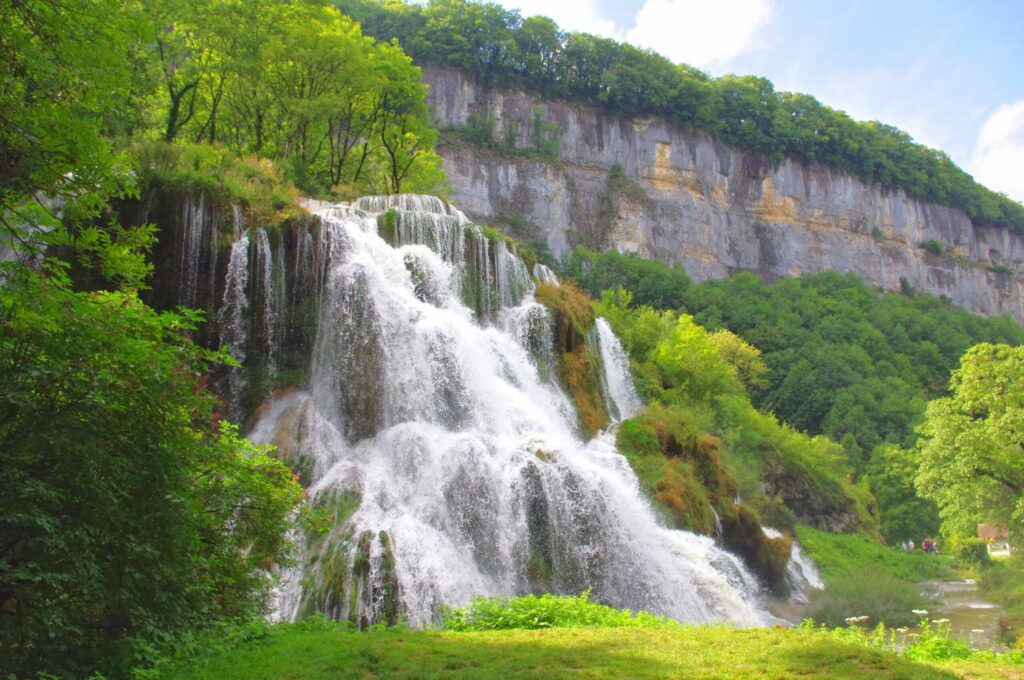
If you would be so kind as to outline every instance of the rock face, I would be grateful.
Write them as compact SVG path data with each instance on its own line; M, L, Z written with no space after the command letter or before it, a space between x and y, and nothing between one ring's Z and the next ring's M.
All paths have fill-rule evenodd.
M705 132L682 132L662 119L616 119L592 108L542 100L527 93L484 89L455 70L426 66L423 72L435 121L441 129L487 121L499 143L490 147L450 140L440 148L455 204L476 219L507 223L520 238L543 238L558 258L578 243L597 249L611 248L682 266L696 281L723 277L737 270L750 270L766 280L831 269L859 274L869 283L895 292L906 286L944 296L974 312L990 315L1007 314L1024 323L1024 236L1002 229L977 226L960 210L914 200L901 191L888 191L822 165L786 160L776 166L760 154L731 148ZM539 135L559 151L547 158L535 151ZM944 245L940 254L923 248L930 240Z

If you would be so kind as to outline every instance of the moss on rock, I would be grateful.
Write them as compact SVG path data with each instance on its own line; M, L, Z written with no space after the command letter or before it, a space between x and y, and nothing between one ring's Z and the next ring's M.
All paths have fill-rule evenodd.
M541 285L536 288L536 298L549 309L554 327L558 362L558 378L576 407L584 434L590 437L608 424L609 420L601 390L601 375L602 369L599 353L589 340L595 319L590 298L569 280L559 285Z

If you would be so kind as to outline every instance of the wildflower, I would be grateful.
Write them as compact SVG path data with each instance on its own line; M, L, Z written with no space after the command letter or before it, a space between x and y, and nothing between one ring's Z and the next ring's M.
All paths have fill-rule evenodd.
M901 627L896 629L896 632L902 634L907 633L909 629L905 627Z
M929 613L927 610L921 609L912 610L912 613L921 616L927 615Z
M946 618L941 618L943 619L935 619L932 623L939 624L949 623L950 620Z

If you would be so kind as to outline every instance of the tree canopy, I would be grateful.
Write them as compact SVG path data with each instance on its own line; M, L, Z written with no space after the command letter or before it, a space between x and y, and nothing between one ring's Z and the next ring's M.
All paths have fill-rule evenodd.
M1024 514L1024 346L981 343L970 348L964 355L950 382L950 396L931 401L919 430L921 436L919 467L916 483L920 494L938 503L945 533L952 535L974 536L977 522L988 522L1008 527L1019 533Z

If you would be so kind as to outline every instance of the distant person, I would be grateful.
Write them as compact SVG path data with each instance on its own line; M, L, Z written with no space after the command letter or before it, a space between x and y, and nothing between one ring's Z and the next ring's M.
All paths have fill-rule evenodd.
M903 541L901 545L903 551L907 551L908 549L908 543L907 541Z
M915 544L913 540L911 539L908 543L909 548L907 548L911 551L913 551L915 548Z

